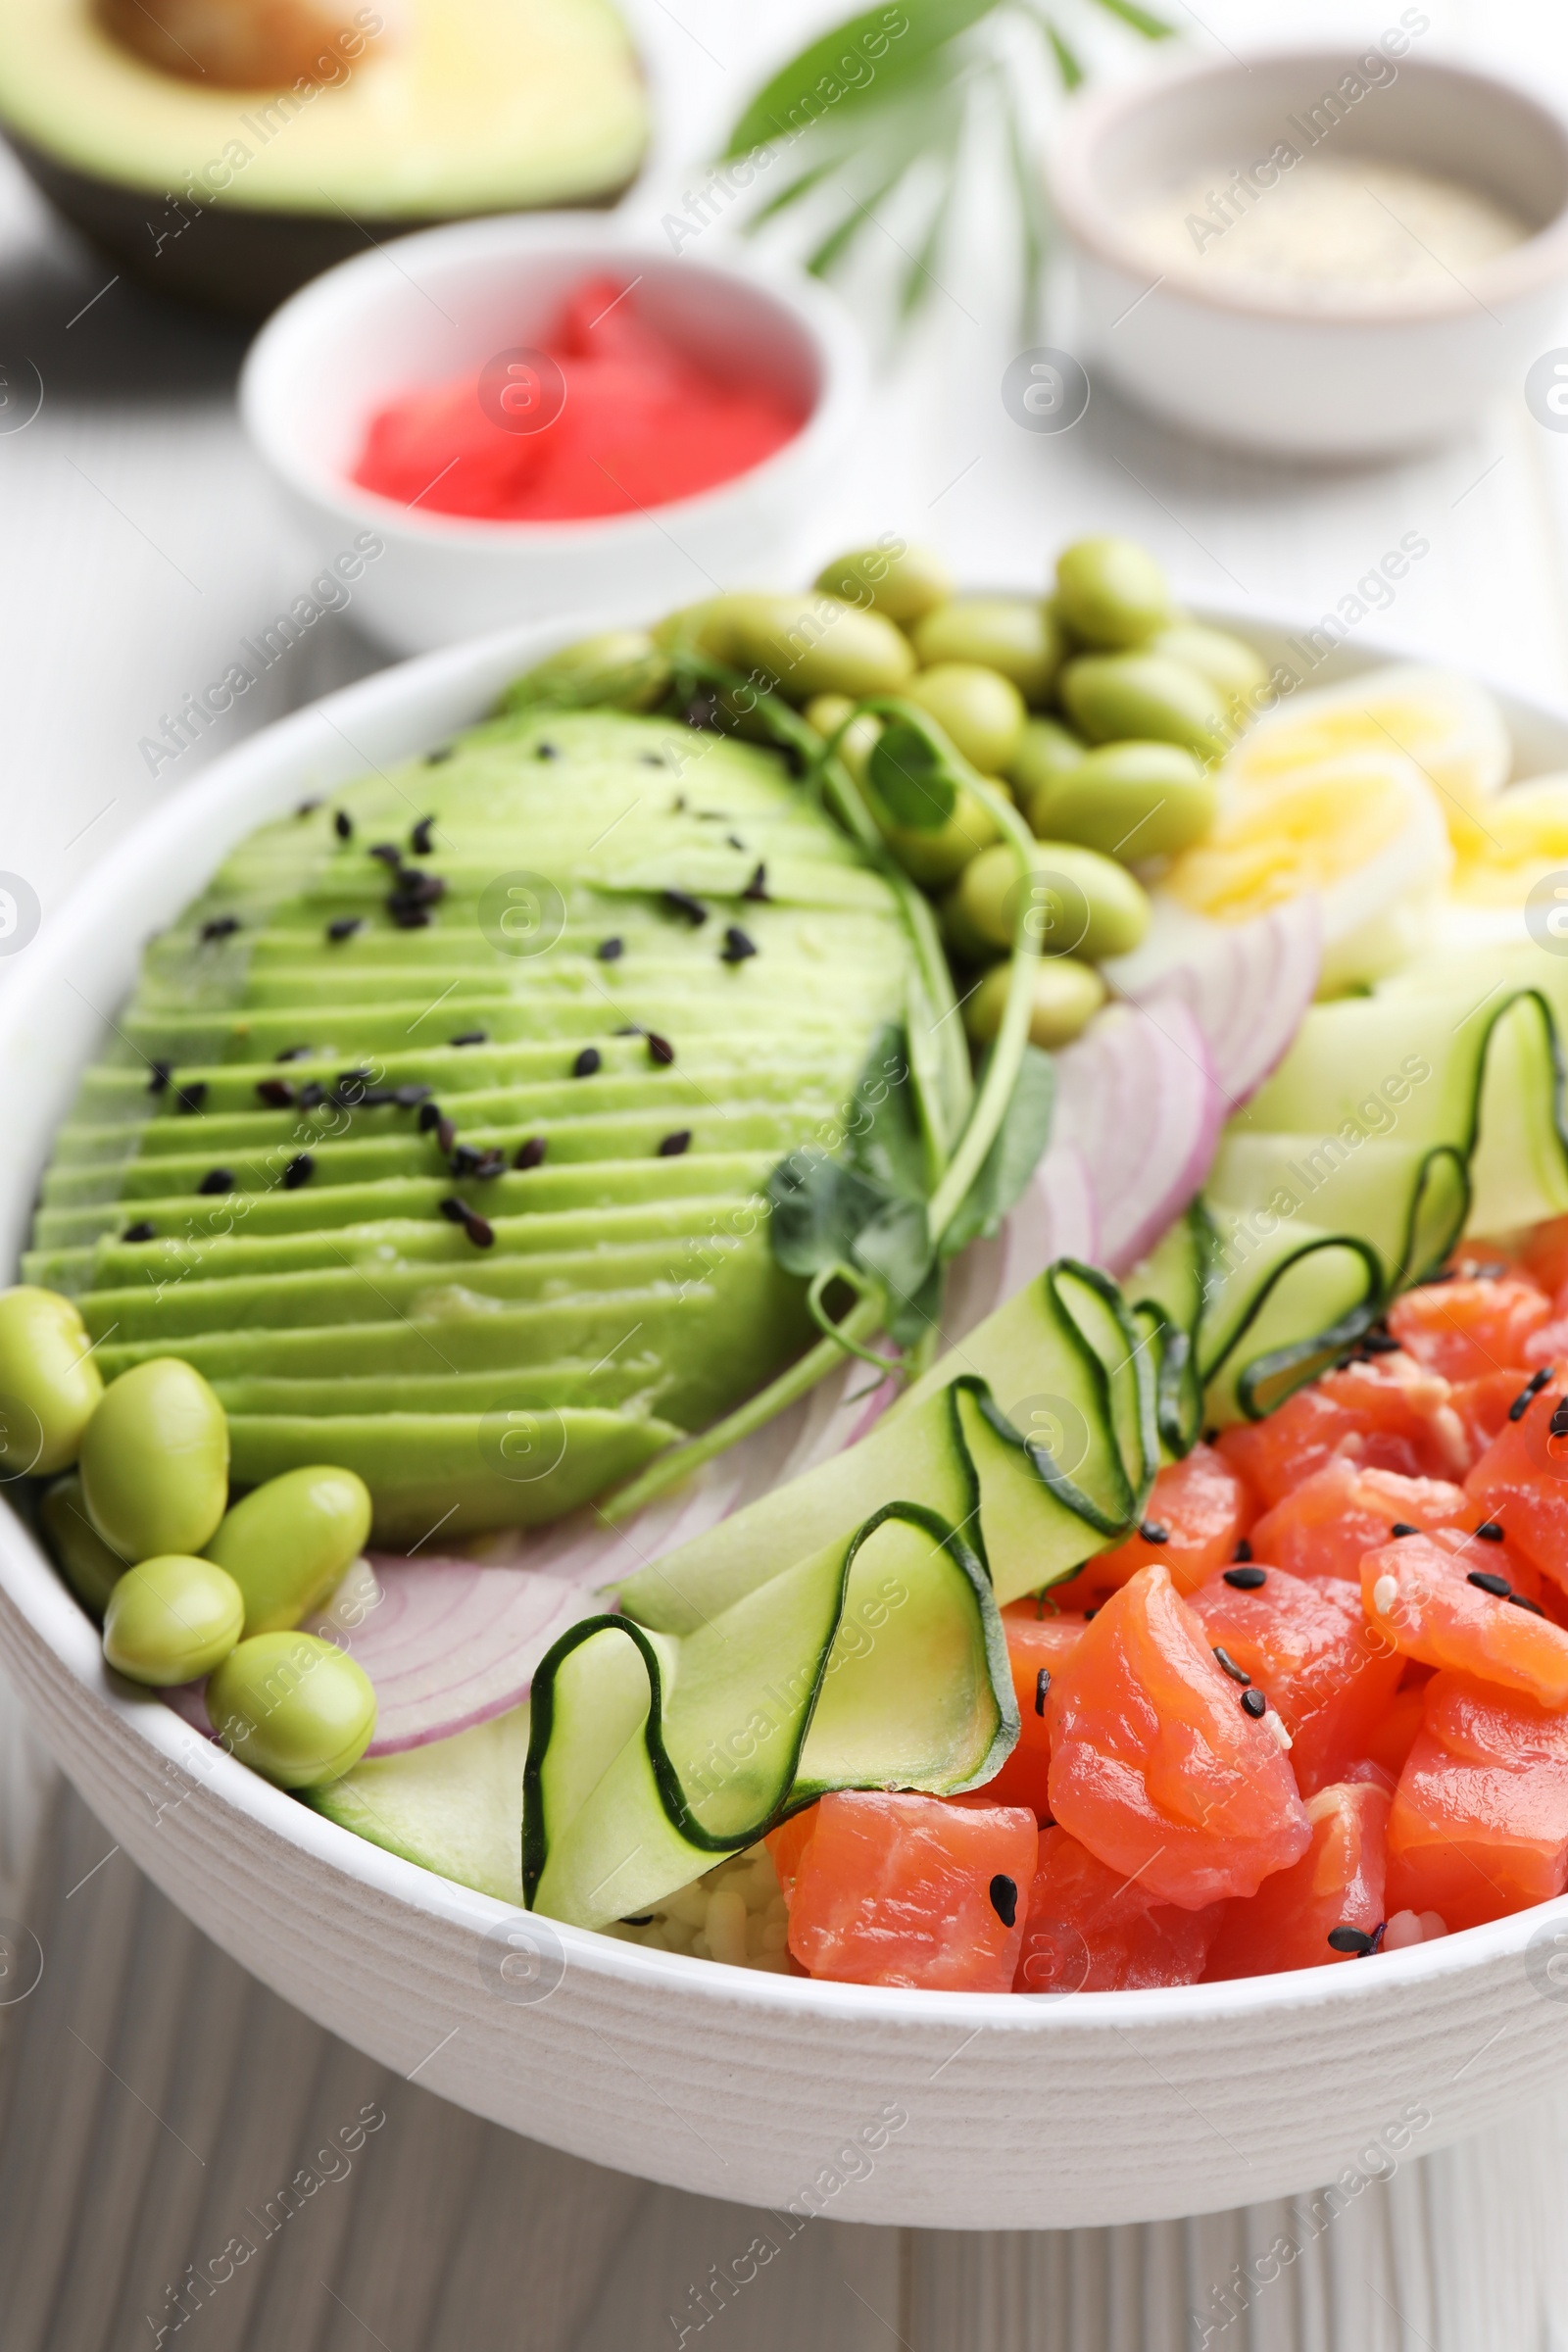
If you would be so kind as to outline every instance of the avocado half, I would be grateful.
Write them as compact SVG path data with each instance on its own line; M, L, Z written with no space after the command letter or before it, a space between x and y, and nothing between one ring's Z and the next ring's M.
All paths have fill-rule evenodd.
M91 0L0 0L0 125L32 177L64 214L122 268L163 291L248 316L263 316L314 274L378 240L457 217L612 202L637 172L649 133L646 89L626 31L608 0L404 0L386 33L353 56L333 56L325 79L299 78L288 90L212 88L146 64L105 30Z
M399 1544L553 1520L633 1475L667 1445L721 1418L811 1342L804 1290L770 1249L765 1190L770 1169L801 1147L831 1148L873 1043L906 1005L914 954L900 897L769 752L652 716L559 710L505 718L266 825L233 851L201 898L146 950L140 981L56 1141L24 1276L77 1297L107 1379L150 1356L181 1355L212 1381L229 1417L234 1480L243 1487L314 1462L354 1468L371 1489L378 1539Z

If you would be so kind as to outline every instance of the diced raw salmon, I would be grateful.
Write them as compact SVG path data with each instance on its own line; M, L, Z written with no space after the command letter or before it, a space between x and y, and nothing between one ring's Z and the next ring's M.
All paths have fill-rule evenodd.
M1400 1777L1389 1825L1388 1909L1437 1912L1450 1929L1468 1928L1556 1896L1568 1881L1568 1715L1462 1673L1439 1672L1427 1688L1422 1725Z
M1125 1584L1139 1569L1156 1562L1166 1568L1178 1592L1185 1595L1203 1583L1215 1568L1230 1560L1256 1514L1257 1505L1249 1488L1221 1452L1201 1442L1183 1460L1161 1467L1155 1477L1138 1533L1090 1560L1072 1583L1095 1588L1097 1600ZM1067 1606L1065 1586L1054 1592L1060 1605Z
M1404 1293L1390 1306L1389 1331L1419 1363L1452 1382L1468 1381L1526 1362L1525 1344L1551 1316L1548 1295L1525 1272L1508 1272L1492 1279L1462 1279L1423 1285Z
M1191 1598L1210 1645L1220 1647L1269 1699L1294 1740L1289 1759L1303 1798L1339 1780L1358 1758L1364 1757L1398 1687L1404 1664L1389 1636L1366 1622L1358 1588L1337 1577L1302 1578L1269 1567L1263 1584L1253 1591L1234 1590L1219 1577Z
M1051 1615L1044 1604L1030 1598L1010 1604L1001 1612L1021 1726L1019 1741L1000 1772L980 1793L997 1803L1031 1806L1039 1819L1049 1818L1048 1781L1050 1753L1047 1702L1053 1677L1071 1658L1086 1624L1082 1616Z
M1551 1424L1565 1394L1561 1382L1550 1381L1526 1406L1518 1420L1508 1420L1465 1480L1466 1493L1485 1520L1501 1525L1509 1543L1559 1588L1568 1589L1568 1429L1554 1434Z
M1038 1830L1028 1808L947 1803L939 1798L906 1793L831 1792L818 1801L815 1827L801 1856L790 1903L789 1949L812 1977L866 1984L985 1991L1007 1991L1013 1984L1037 1861Z
M1109 1868L1139 1878L1151 1895L1195 1911L1228 1895L1251 1893L1264 1877L1296 1860L1308 1842L1308 1826L1284 1748L1266 1717L1258 1721L1241 1704L1245 1694L1216 1665L1197 1615L1177 1594L1164 1568L1142 1568L1089 1625L1070 1662L1053 1681L1046 1710L1052 1752L1048 1790L1052 1816Z
M1306 1804L1312 1838L1307 1851L1292 1866L1266 1879L1254 1896L1226 1904L1205 1972L1207 1982L1334 1964L1357 1956L1329 1944L1330 1932L1344 1928L1371 1937L1384 1922L1387 1830L1391 1806L1390 1794L1372 1784L1338 1784L1323 1788Z
M774 1866L786 1903L790 1900L803 1854L815 1829L818 1807L812 1803L764 1836L763 1840Z
M1220 1434L1217 1447L1270 1508L1335 1455L1416 1478L1451 1478L1462 1475L1469 1458L1462 1429L1451 1404L1449 1383L1400 1353L1328 1372L1310 1386L1295 1393L1261 1422L1232 1425Z
M1388 1539L1395 1524L1404 1524L1426 1529L1476 1519L1463 1488L1446 1480L1417 1479L1339 1458L1314 1472L1257 1522L1250 1540L1255 1556L1302 1575L1332 1575L1358 1582L1360 1560L1365 1552Z
M1568 1707L1568 1635L1545 1619L1472 1581L1476 1575L1507 1585L1498 1546L1459 1537L1459 1546L1417 1535L1369 1551L1361 1565L1361 1592L1370 1626L1387 1635L1402 1653L1439 1669L1459 1669L1509 1690L1526 1693L1552 1710Z
M1043 1831L1014 1989L1032 1993L1119 1990L1192 1984L1200 1978L1222 1907L1216 1903L1197 1912L1152 1899L1142 1882L1107 1867L1058 1826Z
M1519 1249L1519 1261L1541 1288L1557 1300L1557 1311L1562 1313L1563 1307L1558 1296L1568 1284L1568 1216L1544 1221L1529 1232Z
M1534 1366L1525 1363L1453 1385L1451 1401L1462 1426L1470 1457L1468 1471L1507 1426L1509 1410L1529 1381Z

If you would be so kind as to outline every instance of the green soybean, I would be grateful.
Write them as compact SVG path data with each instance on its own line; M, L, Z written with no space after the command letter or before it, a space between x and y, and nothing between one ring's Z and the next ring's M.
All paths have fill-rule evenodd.
M1188 750L1169 742L1120 742L1087 753L1077 764L1037 789L1029 804L1029 822L1039 835L1080 843L1130 863L1178 851L1205 835L1213 822L1218 800L1216 784Z
M172 1687L208 1674L229 1655L241 1635L245 1601L234 1580L212 1562L186 1554L156 1555L123 1571L109 1595L104 1622L104 1654L109 1663L127 1678L156 1687Z
M853 604L870 608L901 626L917 620L953 595L954 583L944 560L932 550L899 545L891 549L879 547L855 551L835 559L816 576L815 589Z
M1062 702L1074 724L1095 744L1124 740L1155 740L1179 744L1201 759L1217 758L1226 749L1233 730L1221 698L1207 679L1183 663L1151 653L1081 656L1065 665L1058 685Z
M213 1728L235 1755L272 1783L289 1788L316 1787L338 1779L357 1762L373 1737L376 1715L375 1690L361 1666L328 1642L296 1631L264 1634L242 1641L213 1673L207 1685L206 1705Z
M1149 551L1137 543L1112 535L1079 540L1061 553L1056 567L1056 605L1072 632L1090 646L1114 649L1138 646L1172 617L1168 587L1162 566Z
M864 784L870 752L882 729L882 720L867 710L848 726L838 745L837 755L857 784ZM814 698L806 708L804 717L824 738L832 737L851 715L857 706L851 697L843 695L822 695Z
M329 1466L310 1466L287 1472L258 1487L227 1512L206 1548L208 1556L231 1575L245 1596L245 1637L292 1628L323 1603L368 1541L373 1508L368 1487L353 1471Z
M52 1291L24 1284L0 1293L0 1465L8 1475L50 1475L76 1461L83 1432L105 1390L79 1311L70 1299Z
M952 882L975 857L999 840L999 827L987 807L967 787L961 789L952 813L940 828L926 829L891 824L879 812L878 819L889 849L909 877L925 889L941 888Z
M1230 633L1198 622L1182 620L1162 629L1148 641L1145 652L1180 662L1208 681L1217 691L1234 718L1252 715L1260 709L1269 678L1268 667L1253 648Z
M906 638L887 617L829 595L773 595L738 592L718 597L671 620L695 631L698 647L715 660L775 684L787 698L803 704L823 693L841 693L856 699L900 691L915 669L914 656Z
M921 671L902 690L903 697L933 717L961 756L985 777L1005 771L1019 743L1027 713L1018 687L997 670L970 662L943 662Z
M1007 773L1015 789L1017 801L1034 829L1039 831L1031 812L1034 796L1077 765L1091 749L1083 739L1049 717L1031 717L1026 723Z
M992 956L1012 948L1020 898L1027 900L1029 931L1045 956L1076 956L1087 962L1131 951L1144 936L1151 915L1147 895L1126 868L1090 848L1053 840L1039 843L1028 882L1019 877L1013 853L1003 845L984 851L964 868L945 908L951 936L962 951Z
M1051 957L1037 966L1031 996L1029 1042L1048 1052L1073 1043L1105 1000L1106 989L1097 970L1069 956ZM979 1047L993 1042L999 1032L1011 982L1013 963L1009 958L992 967L964 1003L964 1022L971 1041Z
M126 1562L104 1544L88 1519L79 1477L74 1473L52 1485L41 1499L38 1512L51 1550L71 1590L89 1612L101 1620L113 1589L126 1568Z
M635 711L647 710L661 700L670 685L671 664L649 631L627 629L603 632L561 650L516 680L502 698L500 711L510 713L547 705L573 707L608 706Z
M1012 682L1028 703L1039 704L1047 698L1063 656L1060 632L1042 600L1019 597L957 597L935 608L911 631L911 641L922 668L950 662L977 664L1003 674Z
M203 1377L180 1359L161 1356L134 1366L110 1384L87 1426L79 1453L82 1486L91 1521L101 1538L127 1560L142 1561L156 1554L200 1552L220 1523L226 1505L229 1446L226 1418L215 1394Z

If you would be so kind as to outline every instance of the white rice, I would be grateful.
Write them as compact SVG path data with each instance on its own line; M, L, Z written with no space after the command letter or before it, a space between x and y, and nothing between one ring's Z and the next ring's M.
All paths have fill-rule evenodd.
M724 1859L712 1869L652 1906L643 1924L617 1922L604 1932L654 1949L672 1951L769 1973L791 1973L787 1951L788 1914L776 1873L766 1847L760 1843Z

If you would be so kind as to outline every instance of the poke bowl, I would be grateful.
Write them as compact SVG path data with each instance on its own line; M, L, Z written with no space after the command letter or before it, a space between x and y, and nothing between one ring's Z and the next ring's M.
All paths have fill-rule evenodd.
M1537 1105L1541 1067L1551 1065L1551 952L1520 911L1491 912L1476 894L1445 917L1468 942L1454 981L1453 930L1438 958L1444 986L1422 959L1423 928L1439 891L1429 825L1367 842L1348 890L1344 875L1272 909L1248 954L1267 957L1204 968L1181 916L1169 909L1142 945L1105 956L1102 969L1119 1002L1058 1049L1052 1149L1042 1158L1037 1135L1004 1212L972 1215L966 1247L954 1257L941 1337L956 1350L910 1366L906 1395L896 1404L875 1318L853 1325L872 1365L844 1369L710 1461L685 1456L688 1477L660 1491L656 1465L679 1448L683 1424L654 1406L637 1451L551 1508L528 1500L542 1475L555 1475L554 1440L576 1408L498 1390L499 1401L479 1416L477 1485L466 1484L444 1538L430 1497L430 1458L413 1441L355 1457L376 1498L372 1598L398 1596L416 1636L430 1628L418 1556L448 1545L472 1582L502 1573L523 1588L542 1572L566 1590L565 1632L542 1661L539 1622L527 1629L536 1680L532 1731L518 1705L527 1677L505 1688L492 1655L443 1653L457 1700L414 1661L412 1686L375 1685L389 1723L396 1703L412 1709L413 1733L335 1782L330 1803L301 1800L285 1779L243 1762L244 1741L212 1736L220 1717L196 1693L141 1687L105 1661L105 1638L44 1544L34 1487L13 1473L0 1516L0 1660L64 1772L75 1783L112 1837L189 1917L265 1983L353 2044L470 2110L567 2152L707 2194L795 2215L946 2228L1069 2227L1180 2216L1367 2177L1482 2126L1538 2094L1568 2042L1557 1953L1568 1936L1568 1902L1531 1900L1527 1876L1507 1879L1514 1908L1462 1924L1463 1897L1454 1895L1452 1933L1415 1893L1397 1914L1415 1924L1389 1940L1381 1884L1360 1926L1335 1927L1334 1966L1267 1963L1214 1979L1094 1990L1084 1969L1060 1962L1065 1931L1023 1989L957 1989L961 1977L944 1983L848 1981L847 1973L803 1973L775 1944L770 1965L757 1965L757 1937L736 1947L753 1965L728 1964L716 1928L701 1956L649 1939L648 1925L702 1876L770 1829L779 1885L804 1884L809 1848L781 1848L793 1823L799 1829L837 1804L947 1805L963 1822L1029 1823L1017 1802L986 1799L1020 1739L1016 1663L1001 1644L998 1597L1018 1621L1019 1595L1075 1579L1074 1633L1120 1673L1134 1601L1152 1612L1182 1610L1171 1575L1181 1532L1149 1518L1149 1477L1162 1448L1167 1469L1203 1446L1209 1414L1246 1434L1287 1427L1270 1416L1308 1375L1303 1396L1323 1397L1322 1379L1382 1379L1398 1343L1387 1337L1391 1260L1408 1277L1451 1272L1468 1200L1485 1200L1489 1220L1477 1230L1514 1235L1566 1205L1551 1158L1555 1131ZM531 760L567 769L587 713L514 690L584 640L614 644L622 662L646 612L597 612L416 659L279 722L215 765L144 825L31 943L0 1004L0 1056L12 1108L12 1148L0 1172L8 1264L17 1267L32 1236L27 1277L35 1284L80 1246L67 1227L33 1228L39 1178L89 1068L109 1069L117 1037L143 1035L149 933L176 934L195 900L201 939L220 958L233 950L203 893L252 838L287 843L298 827L327 858L349 848L368 872L385 845L369 842L394 785L409 825L434 824L440 858L440 817L418 807L418 767L436 755L424 782L478 729L486 757L520 726ZM1315 1213L1282 1237L1266 1224L1280 1164L1299 1165L1333 1129L1315 1107L1343 1087L1349 1029L1385 1028L1398 1048L1389 1068L1457 1033L1466 1052L1464 1007L1452 996L1477 973L1478 1027L1500 1020L1494 1055L1477 1049L1452 1084L1492 1115L1492 1142L1447 1102L1443 1117L1460 1141L1432 1139L1399 1162L1396 1209L1367 1209L1348 1147L1328 1154L1328 1170L1305 1185ZM1547 1591L1513 1538L1512 1504L1496 1514L1510 1518L1505 1545L1486 1536L1480 1573L1444 1578L1438 1509L1396 1541L1418 1537L1429 1584L1407 1580L1393 1530L1380 1531L1368 1576L1369 1622L1380 1613L1400 1630L1401 1659L1453 1680L1483 1604L1538 1645L1499 1687L1517 1709L1557 1629L1538 1595ZM768 1591L770 1544L792 1563L816 1554L819 1528L855 1524L847 1557L841 1544L832 1575L799 1573L804 1595L781 1617L764 1618L753 1656L763 1691L797 1735L782 1782L767 1783L768 1724L754 1730L749 1755L732 1739L694 1746L680 1710L702 1691L700 1640L691 1619L723 1613L738 1557L754 1591ZM1295 1827L1285 1848L1262 1867L1284 1874L1308 1855L1307 1816L1290 1783L1281 1712L1247 1672L1245 1605L1254 1597L1255 1575L1232 1584L1205 1570L1215 1639L1200 1652L1203 1723L1256 1744L1234 1748L1234 1779L1284 1790L1281 1807ZM757 858L755 840L730 854L721 840L674 876L640 863L635 842L621 887L664 900L726 895L754 929L734 965L762 964L787 896L788 850ZM1341 645L1311 660L1310 681L1300 680L1302 639L1288 620L1204 612L1181 625L1233 633L1254 649L1266 675L1298 677L1301 711L1331 721L1337 696L1382 671L1409 680L1411 656L1386 644ZM1250 1285L1204 1399L1187 1372L1181 1328L1197 1329L1198 1306L1183 1308L1188 1198L1207 1179L1209 1225L1229 1250L1222 1271ZM324 1438L308 1444L277 1409L267 1371L214 1370L233 1433L233 1478L256 1494L306 1462L337 1458ZM1062 1526L1092 1488L1094 1463L1076 1452L1065 1467L1063 1424L1107 1397L1106 1476L1113 1482L1129 1454L1143 1463L1112 1535L1097 1544ZM844 1689L878 1687L865 1680L892 1662L909 1705L847 1710L824 1680L843 1634L856 1555L880 1558L883 1597L902 1575L907 1588L879 1619L862 1606L860 1643L850 1643ZM1032 1019L1027 946L1060 917L1071 861L1059 859L1049 890L1008 906L1013 952L1006 987L994 993L996 1059ZM1568 720L1547 708L1498 691L1485 706L1505 729L1512 773L1530 779L1568 769ZM414 1804L387 1827L385 1790L394 1784L356 1777L397 1767L401 1753L430 1759L446 1740L483 1740L477 1779L421 1780ZM628 1659L642 1677L639 1712L612 1745L626 1759L617 1817L635 1822L612 1854L589 1814L607 1769L594 1744L625 1704ZM693 696L697 734L714 761L696 779L701 792L734 782L734 682L719 676L715 692ZM987 1553L977 1568L949 1509L931 1516L947 1429L985 1516ZM1030 1901L1019 1873L983 1875L979 1937L1017 1960ZM514 1894L483 1890L497 1882L482 1824L498 1807L514 1809L520 1833L526 1750L533 1823ZM175 1095L168 1113L201 1120L225 1114L220 1093L209 1104L187 1073L200 1056L133 1056L137 1085ZM941 1705L932 1750L909 1759L905 1721L931 1715L922 1676L961 1653L968 1679L958 1700ZM1523 1411L1495 1405L1494 1426L1471 1454L1546 1430L1557 1404L1544 1364ZM953 811L941 795L952 736L914 731L938 762L904 747L910 791L937 799L936 818L910 828L934 836ZM1051 1490L1051 1524L1009 1534L1004 1490L997 1484L1031 1464ZM729 1374L716 1415L787 1371L813 1343L811 1323L797 1318L783 1370L750 1356ZM93 1344L109 1378L104 1396L159 1350L104 1315ZM69 1213L159 1197L151 1181L57 1185L51 1197ZM352 1657L358 1637L349 1579L304 1622ZM474 1263L493 1262L474 1224L493 1220L466 1190L455 1210L434 1208ZM284 985L249 1014L270 1050L308 1001ZM198 1023L232 1002L220 989L183 987L157 1015ZM1088 1389L1064 1392L1063 1366L1089 1362L1080 1344L1102 1301L1110 1322ZM1116 1542L1141 1548L1122 1583L1086 1594L1083 1579ZM100 1537L114 1522L101 1461L81 1453L92 1521ZM409 857L380 858L378 887L406 906L418 905ZM424 1101L364 1104L366 1073L338 1082L338 1111L411 1110L416 1123ZM448 1871L409 1858L419 1849L421 1807L440 1810ZM1009 840L1006 794L996 797L973 761L955 769ZM341 1366L319 1366L319 1380L347 1384L338 1416L344 1434L378 1413L351 1411L360 1375ZM630 1032L619 1050L666 1069L651 1021L606 1025ZM501 906L526 909L516 921L557 921L539 875ZM1113 1261L1139 1313L1159 1293L1164 1321L1119 1322L1122 1295L1099 1265ZM1266 1125L1280 1096L1279 1057L1300 1102L1300 1130ZM851 999L832 940L822 949L835 1021ZM482 1054L497 1042L471 1043L471 1009L452 1006L450 1049ZM1043 1838L1064 1837L1072 1790L1054 1783ZM176 1266L147 1311L156 1317L183 1313ZM1392 1779L1366 1774L1354 1785L1385 1819ZM1399 888L1368 896L1372 864L1399 862ZM680 904L658 908L675 939L701 934ZM1497 972L1534 954L1529 985L1508 995ZM518 1539L505 1535L495 1484L514 1487ZM147 1328L167 1355L180 1356L178 1323L153 1321ZM1419 1318L1442 1285L1417 1285L1396 1313ZM1401 1146L1396 1120L1371 1121L1364 1142ZM631 1493L630 1516L598 1507L613 1482ZM602 1592L623 1585L633 1616L607 1616ZM1176 1847L1204 1830L1201 1804L1171 1833ZM853 1484L866 1462L880 1461L882 1486L867 1495ZM1526 1274L1458 1266L1461 1286ZM866 1301L852 1286L836 1307L845 1330ZM1355 1891L1342 1872L1331 1901L1348 1917ZM1228 1543L1218 1558L1250 1566L1248 1545ZM1019 1301L1047 1301L1018 1337ZM1472 1544L1474 1529L1445 1520L1452 1544ZM233 1171L196 1200L233 1197ZM1042 1715L1053 1676L1028 1679ZM1203 1073L1200 1087L1169 1073L1183 1060ZM1073 1729L1063 1712L1051 1717L1054 1736L1065 1744ZM1425 765L1453 786L1438 751L1427 747ZM1370 791L1364 767L1344 786L1364 801ZM1550 1746L1531 1748L1556 1790ZM721 950L705 989L716 989L729 965ZM1074 1061L1109 1039L1110 1061ZM673 1790L670 1759L677 1738L687 1742ZM843 1743L844 1758L824 1762L829 1733ZM318 1285L337 1279L329 1264L306 1270ZM1080 1338L1057 1348L1065 1312ZM1114 1335L1133 1333L1129 1353L1117 1357ZM1055 1565L1026 1581L1054 1544ZM794 1913L789 1949L807 1948ZM117 1656L135 1667L127 1629ZM367 1282L394 1273L365 1260ZM1265 743L1266 719L1240 748ZM1342 1806L1337 1833L1363 1800ZM741 1058L756 1062L761 1049L751 1039ZM1484 731L1475 696L1462 705ZM510 1164L531 1178L538 1158ZM755 1305L740 1321L749 1333L759 1317ZM885 713L887 734L900 723L897 710Z

